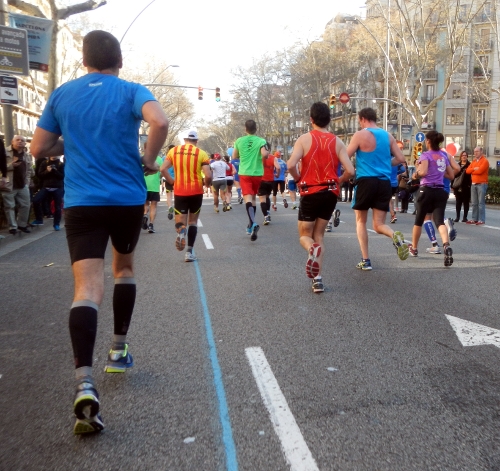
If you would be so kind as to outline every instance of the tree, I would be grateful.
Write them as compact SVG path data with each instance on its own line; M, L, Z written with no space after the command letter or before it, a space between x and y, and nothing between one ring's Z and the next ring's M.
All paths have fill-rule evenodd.
M176 87L151 86L149 88L164 110L169 120L169 133L163 149L165 150L171 144L177 145L179 141L179 133L184 130L192 126L194 115L194 107L188 98L184 90ZM138 83L162 83L175 85L174 77L168 69L168 65L162 62L155 62L153 58L149 58L141 70L134 67L129 67L125 63L120 75L124 79ZM148 125L144 122L144 131L148 131Z
M378 5L379 15L370 17L360 23L370 35L374 43L387 59L389 67L389 79L392 83L395 94L392 98L409 112L413 121L419 128L430 110L445 97L455 74L461 72L467 67L466 60L469 49L471 26L476 16L486 4L488 0L473 0L468 4L464 4L459 0L415 0L408 2L401 0L392 0L390 10L378 0L372 4ZM432 99L425 103L420 100L427 75L437 70L443 76L443 84ZM389 48L380 38L385 36L375 33L385 28L389 35Z

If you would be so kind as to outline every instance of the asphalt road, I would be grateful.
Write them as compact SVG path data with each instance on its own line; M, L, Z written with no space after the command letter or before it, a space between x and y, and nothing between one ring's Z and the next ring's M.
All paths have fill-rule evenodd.
M76 437L72 434L74 385L68 322L73 286L64 230L55 233L46 225L29 235L20 235L0 243L0 467L1 471L108 470L275 470L357 470L500 470L500 344L463 347L446 314L499 330L500 212L488 208L486 227L456 224L459 233L453 245L455 263L448 269L443 267L443 256L425 254L426 237L421 238L420 256L400 262L389 239L370 232L371 273L355 269L360 257L353 212L346 203L339 203L342 224L327 235L323 275L326 292L314 295L305 274L306 253L299 245L296 226L297 212L279 205L269 226L262 226L257 241L251 242L245 232L247 222L244 205L235 204L231 212L214 214L211 200L205 200L196 245L197 262L188 264L174 246L175 232L162 200L154 234L142 233L137 252L136 274L138 297L128 341L136 365L124 375L105 375L103 369L112 334L112 280L109 256L106 265L106 297L100 311L94 366L106 431L93 437ZM411 214L398 214L396 228L409 237L413 222ZM209 250L201 234L206 234L214 248ZM493 341L500 332L491 331ZM455 215L450 205L447 216Z

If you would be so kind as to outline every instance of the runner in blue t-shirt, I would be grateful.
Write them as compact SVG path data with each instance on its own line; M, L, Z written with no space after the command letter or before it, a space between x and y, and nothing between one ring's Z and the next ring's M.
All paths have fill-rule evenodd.
M76 418L74 434L98 432L104 428L99 411L99 397L92 374L93 353L97 328L97 311L102 301L104 289L104 256L109 237L113 247L113 274L115 281L113 297L114 337L105 368L107 373L121 373L133 365L126 338L135 302L136 290L133 267L133 253L140 233L146 190L144 176L158 172L159 168L155 161L168 133L168 120L160 105L145 87L119 79L118 75L123 62L119 41L106 31L92 31L85 36L83 42L83 64L87 69L87 75L62 85L52 93L39 121L31 145L31 152L37 158L65 154L65 226L75 284L75 294L70 312L69 327L74 355L77 390L73 408ZM149 124L148 146L142 159L139 153L139 129L142 119Z
M279 174L275 174L273 185L272 208L277 211L277 205L276 207L277 199L277 192L280 191L281 196L283 200L283 204L286 209L288 206L287 200L284 198L285 186L285 176L287 172L287 166L286 162L281 159L281 155L280 151L276 151L274 155L277 157L277 162L280 168Z
M237 193L238 204L242 204L243 202L243 198L241 193L241 189L239 175L238 173L239 171L240 160L239 157L236 159L231 159L230 162L235 168L236 169L236 173L234 175L234 185L236 189ZM227 154L231 157L232 157L234 148L232 147L231 147L227 149Z

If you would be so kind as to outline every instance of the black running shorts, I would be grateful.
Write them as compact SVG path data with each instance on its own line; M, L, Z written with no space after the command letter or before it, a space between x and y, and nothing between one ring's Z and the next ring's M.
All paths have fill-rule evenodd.
M358 179L354 188L352 208L356 210L362 210L377 209L383 211L389 211L389 203L392 197L392 189L390 180L384 180L374 177Z
M159 192L155 192L147 191L146 202L159 202L160 200L160 194Z
M141 228L141 223L145 207L141 206L78 206L65 209L65 227L70 256L72 264L80 260L96 258L103 259L105 254L108 241L111 237L112 246L121 254L128 254L133 252L138 241Z
M188 213L194 214L199 213L202 205L203 199L203 194L197 194L199 195L181 196L175 196L174 207L176 214L189 214Z
M423 224L427 214L432 213L434 222L437 227L444 224L444 216L449 195L443 188L437 188L421 186L415 195L416 201L415 205L417 213L416 214L414 225L421 227Z
M285 181L280 180L278 181L274 181L273 184L273 195L276 196L277 196L277 192L284 193L285 191Z
M263 181L263 179L260 183L259 188L257 194L259 196L270 196L273 190L273 182L267 181Z
M298 220L301 221L313 222L317 219L323 219L327 221L330 219L336 206L337 201L337 197L332 191L323 191L307 195L301 196L298 216Z

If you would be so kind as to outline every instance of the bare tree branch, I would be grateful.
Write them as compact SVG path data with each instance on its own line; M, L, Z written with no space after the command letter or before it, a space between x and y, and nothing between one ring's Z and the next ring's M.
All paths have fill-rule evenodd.
M102 0L98 2L92 0L88 0L79 4L73 5L63 8L57 10L57 20L63 20L73 15L96 9L101 7L107 4L107 0Z
M34 5L29 3L22 0L8 0L8 5L16 8L32 16L43 18L47 18L46 16L40 8Z

